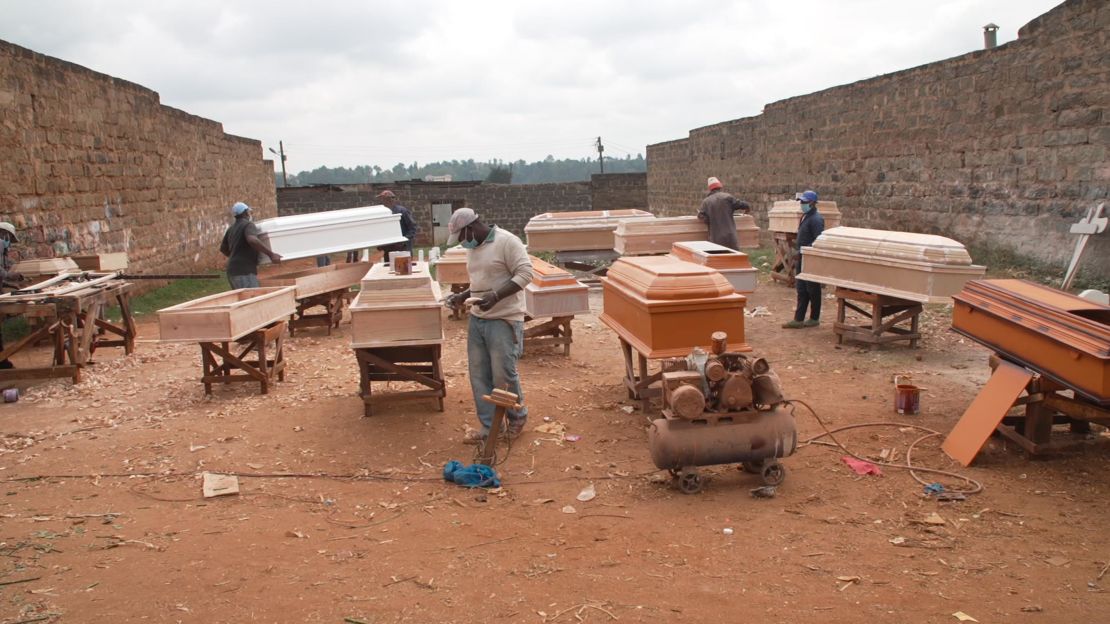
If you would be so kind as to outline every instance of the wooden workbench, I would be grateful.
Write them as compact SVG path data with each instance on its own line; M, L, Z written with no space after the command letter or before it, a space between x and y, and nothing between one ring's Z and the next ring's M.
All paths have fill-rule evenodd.
M432 341L416 341L385 346L354 347L354 351L359 367L360 396L364 402L364 416L372 416L374 405L390 400L410 400L431 398L436 402L437 410L443 412L446 386L441 363L442 340ZM401 381L414 382L428 389L401 391L373 395L373 382Z
M287 321L281 320L247 334L234 342L200 342L203 374L201 379L207 395L212 395L212 384L227 384L235 382L256 382L260 384L261 394L268 394L270 387L278 381L284 381L284 337Z
M842 344L845 339L858 341L869 345L908 341L911 348L915 348L921 337L919 322L923 306L918 302L885 295L838 287L835 291L837 310L833 330L837 337L837 343ZM853 311L863 316L869 322L866 326L847 323L847 310ZM910 325L907 329L898 325L908 321ZM856 304L865 304L868 309Z

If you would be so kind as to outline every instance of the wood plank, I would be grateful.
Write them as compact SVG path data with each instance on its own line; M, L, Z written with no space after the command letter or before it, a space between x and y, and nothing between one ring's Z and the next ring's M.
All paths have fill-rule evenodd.
M972 462L992 433L996 429L1019 396L1033 378L1033 373L1024 368L1002 361L942 444L942 449L948 456L966 466Z

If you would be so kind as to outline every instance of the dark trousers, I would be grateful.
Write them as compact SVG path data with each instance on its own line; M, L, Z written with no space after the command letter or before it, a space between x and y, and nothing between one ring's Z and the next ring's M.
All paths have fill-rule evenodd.
M810 318L814 320L819 320L821 308L822 296L822 288L820 283L796 279L797 305L793 320L800 322L804 321L806 312L808 306L810 309Z

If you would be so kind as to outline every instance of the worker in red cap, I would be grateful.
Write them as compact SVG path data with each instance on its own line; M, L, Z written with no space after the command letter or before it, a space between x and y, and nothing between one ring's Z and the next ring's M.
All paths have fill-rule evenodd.
M708 240L712 242L739 252L739 243L733 214L738 211L746 214L750 213L750 207L748 203L738 199L723 190L723 185L717 177L709 177L707 181L707 195L702 202L697 215L700 220L708 224Z
M414 243L417 231L417 226L410 210L398 203L396 195L393 191L387 189L382 191L377 195L377 199L394 213L400 215L400 223L402 236L406 238L406 242L396 243L377 248L385 253L385 262L389 261L390 252L406 251L413 255Z

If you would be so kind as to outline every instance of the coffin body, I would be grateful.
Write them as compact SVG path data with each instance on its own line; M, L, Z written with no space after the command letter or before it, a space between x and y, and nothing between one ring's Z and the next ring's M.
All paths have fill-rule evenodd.
M71 258L64 257L62 258L52 258L30 259L22 260L14 265L11 271L15 273L19 273L27 277L36 277L57 275L63 273L74 272L79 270L77 263Z
M685 241L672 244L670 255L681 260L713 268L723 275L732 285L735 291L746 295L752 293L756 289L758 271L751 266L747 254L729 249L729 248L706 241Z
M161 340L165 342L230 342L293 314L296 308L294 287L269 287L240 289L208 296L159 310L158 315Z
M358 348L428 344L442 341L443 335L439 284L430 279L427 263L414 262L412 275L398 275L391 272L389 265L376 263L360 282L360 293L350 307L352 326L352 348Z
M405 241L400 229L400 215L394 214L386 207L381 205L278 217L257 222L263 238L274 252L288 259L309 257L356 249L372 247ZM260 262L269 262L263 255Z
M955 295L952 326L955 331L1072 389L1086 398L1104 406L1110 404L1110 306L1088 300L1045 286L1022 280L970 280L961 292Z
M124 252L117 252L113 253L102 253L86 255L76 255L70 257L82 271L120 271L128 269L128 255Z
M465 249L460 246L455 246L446 250L436 263L436 280L442 284L469 284L469 278L467 266L467 254Z
M612 265L606 277L602 277L604 309L600 319L647 358L684 357L695 347L710 348L710 335L716 331L725 331L729 337L728 351L750 351L744 336L744 308L747 298L736 293L729 282L715 270L665 256L620 258Z
M768 213L769 230L773 232L797 233L803 214L800 203L794 199L784 201L775 201ZM841 226L841 213L838 208L836 202L828 201L818 201L817 206L818 213L824 218L824 225L826 230Z
M614 235L614 250L623 255L647 255L668 253L675 242L703 240L708 240L708 226L695 216L683 216L636 221L624 221L617 225ZM734 219L741 248L759 248L759 229L751 215L735 214Z
M348 263L336 264L299 271L276 274L260 278L260 285L264 287L278 287L291 286L295 288L296 298L300 300L316 295L342 289L348 289L359 283L361 279L372 266L368 263Z
M533 251L584 251L613 249L613 233L620 221L627 220L650 220L655 218L651 212L635 209L544 213L531 218L525 228L528 250Z
M589 313L588 287L577 281L568 271L530 255L533 267L533 280L525 289L525 300L527 315L533 318L542 318L572 316Z
M802 273L798 275L799 279L891 296L924 303L943 303L962 289L966 281L982 277L986 267L971 264L971 259L963 245L956 241L940 236L859 228L839 227L825 231L811 247L802 248Z

